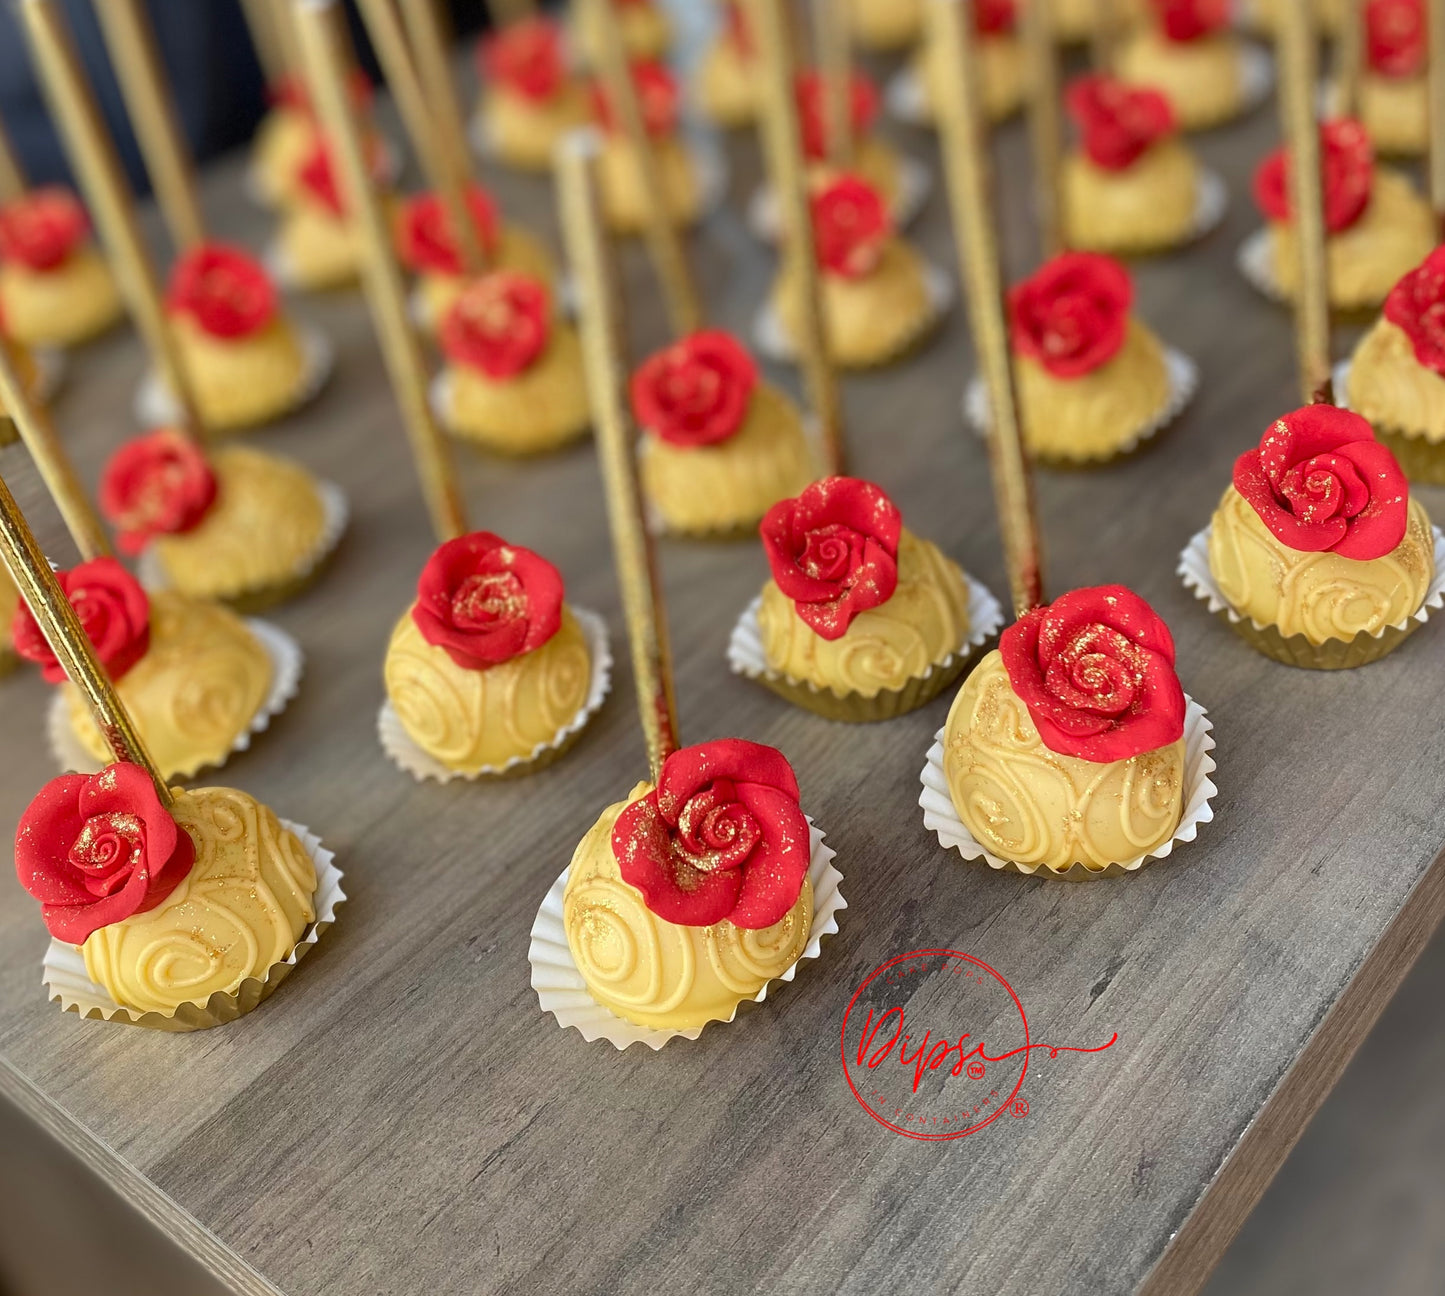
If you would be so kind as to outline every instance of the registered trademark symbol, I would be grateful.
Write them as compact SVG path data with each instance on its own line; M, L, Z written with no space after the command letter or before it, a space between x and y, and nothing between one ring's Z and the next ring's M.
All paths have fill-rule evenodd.
M982 1080L986 1073L986 1069L984 1065L981 1061L975 1060L968 1065L967 1069L967 1073L970 1078L976 1080Z
M1020 1096L1015 1099L1010 1108L1011 1115L1016 1118L1021 1118L1027 1116L1030 1110L1028 1101L1024 1098Z

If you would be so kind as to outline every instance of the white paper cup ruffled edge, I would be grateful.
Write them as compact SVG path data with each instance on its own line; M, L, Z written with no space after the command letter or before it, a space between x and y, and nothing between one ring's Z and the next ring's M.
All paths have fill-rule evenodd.
M899 190L893 213L894 227L901 229L909 225L918 217L932 192L933 177L930 169L923 161L901 151L898 155L899 169ZM766 183L755 191L747 206L746 219L749 230L758 241L772 244L778 241L780 226L778 206L771 185Z
M1275 77L1274 64L1269 54L1263 49L1253 44L1243 43L1240 49L1240 114L1248 113L1262 105L1270 96L1273 90Z
M934 123L928 110L923 81L914 65L909 63L898 70L887 82L884 91L884 105L889 116L906 125L922 128L930 127Z
M795 680L769 665L763 646L758 616L762 598L760 593L746 607L731 631L726 651L728 666L733 673L754 680L783 680L819 693L826 692L810 681ZM1003 608L989 588L966 571L964 577L968 591L969 633L961 645L940 662L932 664L921 678L926 679L937 671L949 672L963 658L970 656L1000 630L1004 620Z
M1224 179L1217 171L1205 166L1200 166L1197 175L1196 202L1192 226L1188 238L1193 239L1201 238L1219 226L1225 216L1228 205L1228 187Z
M138 1010L120 1005L102 988L88 978L80 947L52 938L44 956L42 982L49 999L60 1004L62 1011L78 1013L83 1019L118 1020L134 1023L148 1016L165 1017L174 1015ZM315 915L286 959L278 961L295 967L304 948L315 945L323 931L335 921L336 910L347 897L341 886L343 872L334 865L334 855L309 828L279 817L280 825L297 837L311 860L317 876L317 887L312 899ZM272 976L269 969L263 983Z
M589 692L583 705L568 723L561 727L551 740L538 743L529 756L511 758L503 767L486 766L469 773L449 768L420 748L407 733L389 700L383 703L378 714L378 737L382 747L392 762L419 782L429 779L445 783L458 779L469 781L506 775L536 761L547 751L559 749L580 733L600 709L610 690L612 658L606 621L599 615L584 608L569 605L587 640L591 665Z
M770 296L755 314L752 331L755 348L766 358L781 363L793 363L797 354L792 340L787 334ZM931 309L930 317L917 329L917 337L924 337L952 306L954 299L954 283L949 273L925 258L923 264L925 286Z
M1288 299L1275 273L1268 227L1261 227L1248 234L1236 251L1236 266L1248 283L1264 296L1274 302L1286 303Z
M982 859L994 870L1014 869L1026 875L1040 874L1056 878L1095 877L1118 868L1132 873L1151 859L1162 859L1171 854L1176 844L1194 841L1201 826L1213 820L1211 800L1218 790L1209 776L1217 767L1209 753L1216 747L1206 710L1186 695L1185 740L1185 787L1181 820L1172 837L1151 851L1103 870L1090 870L1079 864L1061 872L1040 864L1028 866L1000 858L981 845L960 820L949 790L943 764L945 728L939 728L920 774L922 789L919 799L926 830L934 832L943 848L956 850L966 860Z
M1223 596L1210 568L1208 558L1208 544L1212 527L1211 523L1194 535L1181 552L1176 570L1185 585L1197 598L1206 603L1211 614L1225 613L1232 624L1245 619ZM1420 607L1408 617L1392 626L1382 627L1370 636L1377 639L1389 629L1403 630L1412 619L1423 625L1428 619L1431 611L1445 606L1445 534L1439 526L1431 525L1434 541L1434 575ZM1261 632L1267 628L1250 616L1249 623Z
M315 400L324 389L332 374L335 362L335 348L329 336L319 327L309 322L302 321L295 324L303 356L303 370L300 384L291 403L279 417L286 417ZM181 419L181 411L174 398L156 371L151 369L146 372L136 390L133 403L134 417L140 426L150 428L174 425ZM215 435L222 437L237 434L246 429L239 427L224 429Z
M1190 357L1175 348L1165 345L1164 358L1168 374L1169 392L1166 404L1127 439L1105 453L1075 460L1059 455L1039 456L1046 461L1084 467L1094 464L1103 464L1114 458L1128 453L1155 435L1179 416L1197 391L1199 378L1197 365ZM978 374L971 378L965 391L963 404L965 417L979 437L987 436L990 406L986 384Z
M221 768L231 756L248 749L253 735L263 732L274 718L282 713L297 694L304 668L304 655L298 643L290 634L271 623L257 618L245 618L244 623L261 644L271 664L271 681L266 696L246 727L235 739L230 750L220 761L201 765L190 771L177 771L169 777L190 782L202 771ZM62 770L89 773L99 772L108 761L96 761L79 740L70 721L70 710L63 690L57 687L53 691L46 722L47 735L53 758Z
M531 969L531 983L543 1012L552 1014L561 1028L575 1027L587 1043L603 1038L619 1050L640 1042L657 1051L674 1038L697 1039L709 1023L680 1031L636 1025L619 1017L593 999L571 955L563 919L563 898L570 871L570 863L545 895L531 930L528 958ZM836 853L825 844L823 832L808 818L811 848L809 876L813 891L813 915L807 942L797 961L762 986L751 1002L763 1002L774 981L791 982L801 961L819 957L822 937L838 932L837 914L848 906L839 889L843 876L832 864ZM737 1018L736 1006L726 1022Z
M323 511L322 532L315 547L301 561L289 576L275 583L282 585L305 581L334 551L346 529L349 519L349 502L343 489L337 484L325 479L316 479L316 485ZM136 559L136 572L142 586L149 591L160 591L172 588L164 568L152 547L148 545ZM262 590L244 590L228 597L240 599L266 592Z

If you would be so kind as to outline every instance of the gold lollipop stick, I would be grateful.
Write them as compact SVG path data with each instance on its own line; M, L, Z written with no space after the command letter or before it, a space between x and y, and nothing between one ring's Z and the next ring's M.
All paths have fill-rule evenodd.
M169 809L174 799L118 696L76 614L39 547L6 483L0 478L0 558L69 679L76 685L116 759L140 766L150 775L161 803Z
M111 555L112 551L105 530L85 494L69 457L61 445L48 414L40 404L32 400L19 376L7 344L0 342L0 405L16 426L82 558L86 560Z
M310 92L339 161L346 202L361 233L364 248L363 277L370 309L394 390L398 398L433 528L440 542L454 538L468 531L466 512L449 447L435 421L429 404L428 375L420 344L409 322L404 282L392 250L388 223L373 189L345 75L353 57L343 11L334 0L297 0L295 16Z
M1094 27L1091 45L1092 62L1097 73L1110 75L1114 72L1119 36L1119 15L1116 0L1094 0Z
M1020 616L1043 601L1041 544L1028 456L1022 438L1018 404L1013 378L992 199L992 182L980 109L980 90L967 0L928 0L929 39L945 52L944 94L939 118L950 204L959 261L963 268L971 329L990 404L989 458L1015 613Z
M195 437L201 427L191 384L165 314L159 282L135 214L129 187L77 56L57 0L20 0L18 7L49 100L133 319L141 332L163 382L181 408L181 431Z
M0 122L0 203L8 202L23 196L27 188L26 178L20 162L2 122Z
M189 148L184 138L165 71L148 18L140 0L100 0L95 6L110 57L156 194L158 204L175 246L184 252L205 240L205 227Z
M296 27L291 10L291 0L265 0L271 12L272 24L283 65L289 75L300 78L304 75L304 66Z
M1365 25L1363 8L1359 0L1340 0L1341 7L1339 36L1335 44L1335 72L1331 109L1334 116L1355 117L1358 113L1361 75L1363 68Z
M658 159L647 130L644 111L632 76L613 0L580 0L595 7L596 29L601 34L600 69L607 98L637 163L645 195L646 220L645 235L652 265L662 287L673 334L682 336L701 328L703 313L698 293L691 275L681 235L669 207Z
M799 292L799 337L795 339L812 408L820 426L827 470L834 475L846 473L846 452L843 413L834 369L828 354L811 212L794 89L795 67L792 34L784 0L754 0L748 15L761 53L763 111L760 122L769 178L780 212L781 254L788 271L781 280Z
M1437 238L1445 242L1445 0L1428 0L1426 11L1428 46L1429 155L1429 185L1431 202L1437 224Z
M242 10L262 72L268 86L275 86L287 73L286 60L275 25L274 17L268 0L242 0Z
M464 158L460 167L450 149L443 147L414 58L394 0L359 0L359 9L411 143L432 188L436 190L446 208L449 223L455 232L465 271L474 274L486 268L485 252L472 218L466 196L469 175Z
M536 5L533 0L490 0L487 7L495 25L499 27L505 27L536 15Z
M646 524L635 454L635 431L628 416L625 395L627 370L618 300L599 212L595 179L596 139L591 133L579 132L568 137L557 151L556 168L564 241L580 290L580 325L586 380L596 428L616 565L628 628L640 716L654 783L667 756L678 748L676 703L662 586L652 539Z
M1047 2L1024 4L1022 18L1026 79L1028 87L1027 123L1033 160L1034 202L1043 258L1048 259L1064 251L1066 246L1060 180L1063 150L1059 106L1059 81L1058 60ZM956 94L957 84L949 87L947 93Z
M1280 103L1287 150L1287 187L1299 252L1298 296L1295 305L1296 337L1302 394L1306 401L1331 401L1330 329L1319 124L1314 113L1317 77L1316 36L1309 8L1300 2L1281 6L1279 39L1280 79Z
M827 159L835 169L846 169L853 155L851 104L851 50L847 20L837 0L812 0L814 43L818 53L817 63L821 81Z

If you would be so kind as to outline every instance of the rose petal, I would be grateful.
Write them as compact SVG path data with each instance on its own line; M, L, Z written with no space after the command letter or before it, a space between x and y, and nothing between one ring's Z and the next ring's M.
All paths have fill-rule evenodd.
M795 905L808 872L811 854L810 831L795 794L758 783L739 783L736 794L763 829L762 839L750 856L742 875L742 885L728 918L737 928L762 929L781 921Z
M669 826L658 807L657 794L655 790L624 808L614 826L611 841L622 878L641 892L648 909L666 921L687 926L709 926L726 918L733 908L743 884L743 871L735 868L702 873L682 863L673 848Z

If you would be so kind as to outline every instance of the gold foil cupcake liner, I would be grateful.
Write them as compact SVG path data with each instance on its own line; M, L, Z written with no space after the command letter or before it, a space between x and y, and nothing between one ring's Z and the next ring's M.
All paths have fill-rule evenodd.
M898 360L922 344L939 325L954 302L954 283L946 271L924 259L923 273L929 308L908 332L899 338L895 345L864 362L834 362L839 368L857 370L878 368ZM796 363L797 351L770 297L754 316L753 340L756 350L766 358L779 363Z
M232 755L248 749L253 736L263 732L297 694L304 667L304 656L298 643L291 635L269 622L247 618L246 626L261 644L271 664L271 679L267 694L244 730L235 738L229 751L217 762L199 762L187 768L163 772L170 781L192 780L202 769L221 768ZM70 709L64 691L58 687L53 690L47 714L47 735L52 755L61 770L88 773L100 772L110 761L96 759L80 741L71 722Z
M1198 389L1198 367L1190 357L1172 347L1164 347L1164 359L1167 372L1168 391L1164 406L1111 449L1075 458L1031 451L1032 462L1046 467L1065 469L1089 469L1126 457L1144 448L1146 443L1181 414ZM989 397L986 385L980 376L974 375L966 388L963 402L965 417L980 437L987 437L990 417Z
M750 603L732 630L726 654L731 671L760 683L793 704L831 720L850 723L876 723L909 713L934 699L960 676L967 664L999 630L1004 622L1002 606L986 586L965 572L968 594L969 633L959 648L897 690L882 690L872 698L855 693L845 694L782 674L768 663L758 617L761 594Z
M1217 765L1210 754L1215 746L1206 710L1186 695L1184 794L1180 821L1171 837L1155 849L1124 862L1112 863L1102 869L1092 869L1079 862L1062 871L1042 864L1028 865L998 857L980 844L960 819L950 792L944 768L945 727L938 730L920 775L922 789L919 800L926 829L934 833L945 850L954 849L966 860L983 860L991 869L1076 882L1133 874L1152 860L1167 858L1178 844L1194 842L1201 826L1213 820L1211 800L1218 790L1210 777Z
M1430 441L1420 429L1391 428L1372 423L1377 440L1389 448L1410 482L1431 485L1445 485L1445 442ZM1333 389L1335 404L1348 410L1348 382L1353 360L1347 358L1335 364L1333 372Z
M933 189L933 174L923 161L900 152L897 156L898 166L898 189L891 213L894 227L901 230L911 224L921 213ZM746 219L749 230L761 243L776 244L780 236L780 218L776 196L770 184L765 183L754 193L747 206Z
M333 372L335 361L335 348L329 336L315 325L302 322L295 325L303 357L302 371L291 399L284 411L266 422L273 422L292 414L314 401L323 391ZM181 421L181 411L174 397L155 370L151 368L143 377L134 395L133 413L137 423L144 428L175 426ZM240 424L205 431L210 440L246 432L259 424Z
M85 1019L106 1021L169 1032L184 1032L205 1029L236 1020L267 998L314 946L323 932L334 922L336 909L347 898L341 887L342 873L334 864L334 856L307 827L280 818L280 825L297 836L316 869L317 885L312 904L316 917L308 925L286 959L272 964L263 977L244 979L234 992L215 992L204 1003L184 1002L172 1013L139 1010L118 1004L107 991L89 979L80 947L52 938L44 959L42 980L50 1000Z
M603 1038L620 1051L639 1042L656 1051L675 1038L697 1039L707 1024L678 1030L638 1025L620 1017L593 999L570 951L564 923L564 893L570 873L570 863L545 895L531 930L528 958L531 969L531 983L543 1012L553 1015L561 1029L576 1028L587 1043ZM824 843L824 835L808 818L811 852L808 876L813 890L813 914L806 945L796 962L761 987L755 996L736 1005L723 1024L733 1022L744 1002L762 1003L775 982L792 982L802 961L820 957L822 937L838 932L837 914L848 906L839 889L843 876L832 864L836 853Z
M310 586L339 543L349 521L349 502L341 487L330 481L318 479L315 483L323 512L322 530L317 542L286 578L272 585L218 597L217 601L238 612L253 613L283 602ZM152 592L175 588L153 546L148 546L137 558L136 573L143 587Z
M1214 579L1208 560L1209 526L1194 536L1181 554L1177 570L1186 587L1249 644L1268 658L1302 669L1327 670L1350 669L1378 660L1396 649L1405 639L1428 620L1430 611L1445 606L1445 535L1438 526L1433 527L1435 573L1420 608L1404 621L1375 633L1361 632L1349 640L1331 639L1317 645L1302 634L1284 636L1274 625L1263 625L1235 610L1224 597Z
M512 758L502 766L485 766L471 773L452 769L422 749L406 731L390 701L384 702L378 714L378 738L388 757L417 781L432 780L444 783L459 779L467 781L503 779L530 775L545 768L568 751L601 707L610 689L612 658L606 622L601 616L586 609L570 606L587 642L591 666L589 693L581 708L550 740L537 744L529 756Z

